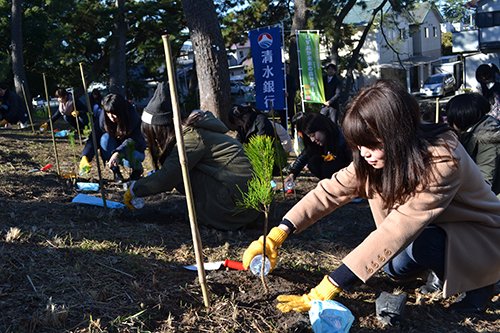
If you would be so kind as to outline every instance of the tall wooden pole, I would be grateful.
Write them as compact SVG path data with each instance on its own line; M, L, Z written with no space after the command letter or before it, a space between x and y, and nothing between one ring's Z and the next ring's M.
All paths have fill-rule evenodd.
M31 114L30 109L27 98L24 86L24 82L21 82L21 87L25 103L26 107L26 110L28 114L30 123L32 130L33 135L35 132L34 125L33 123Z
M87 93L87 87L83 70L83 64L79 63L82 81L83 87L85 94L86 98L87 110L89 118L89 123L91 130L91 134L93 142L94 150L98 174L102 200L104 208L107 208L106 198L105 193L100 166L98 149L96 133L94 126L94 119L93 112L92 108L90 104L90 99Z
M182 171L184 188L186 193L186 197L191 229L197 267L198 276L203 296L205 308L210 306L206 277L203 264L202 249L202 245L197 223L197 220L189 174L187 159L182 132L180 111L177 96L176 78L172 61L170 46L168 35L162 35L167 70L169 83L171 101L173 110L173 119L174 123L177 147Z
M51 112L50 105L50 100L49 98L47 85L45 73L43 73L43 78L46 97L47 105L48 117L49 121L50 129L53 145L55 156L57 173L60 175L60 170L58 154L55 138Z

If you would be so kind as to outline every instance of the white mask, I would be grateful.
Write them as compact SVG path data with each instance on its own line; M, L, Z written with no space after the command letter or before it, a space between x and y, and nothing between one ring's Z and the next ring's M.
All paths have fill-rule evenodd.
M492 82L488 82L490 83L486 83L488 84L486 85L488 89L491 89L494 85L496 83Z

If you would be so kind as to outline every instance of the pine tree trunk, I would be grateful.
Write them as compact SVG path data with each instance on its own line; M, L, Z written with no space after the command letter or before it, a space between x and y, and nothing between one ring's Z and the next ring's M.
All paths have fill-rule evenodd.
M116 0L116 14L114 18L114 29L112 39L110 57L110 69L109 92L120 94L126 97L126 43L127 25L125 19L125 0Z
M289 50L290 74L294 79L298 88L299 77L298 66L298 60L296 34L296 30L303 30L306 28L307 18L307 5L306 0L295 0L294 3L295 10L292 22L291 31L289 37L290 44L289 45Z
M227 113L231 106L228 63L226 51L214 5L212 0L182 0L183 9L187 22L195 55L197 79L198 79L200 100L200 109L211 111L217 117L227 124Z
M26 83L26 73L24 68L23 45L22 20L22 6L23 0L13 0L11 8L12 19L11 24L11 47L12 69L14 77L14 82L16 93L24 99L22 86L24 83L24 89L27 101L31 101L31 97L28 86ZM27 107L31 107L29 102Z

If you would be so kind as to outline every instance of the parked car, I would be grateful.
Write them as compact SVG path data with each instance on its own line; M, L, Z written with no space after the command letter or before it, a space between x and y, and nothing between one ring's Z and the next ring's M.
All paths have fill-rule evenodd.
M231 94L243 95L248 89L249 88L242 83L243 82L235 81L231 81L230 84L230 88Z
M420 90L421 95L425 97L434 97L443 96L451 92L455 91L456 80L452 74L448 73L439 73L430 76L426 79Z

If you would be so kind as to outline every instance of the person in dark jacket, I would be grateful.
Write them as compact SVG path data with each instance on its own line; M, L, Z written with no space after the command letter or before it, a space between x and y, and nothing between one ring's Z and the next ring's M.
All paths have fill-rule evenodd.
M494 64L490 63L491 64L483 64L477 67L475 74L476 79L479 84L479 90L484 97L488 100L491 105L491 108L489 114L494 117L498 120L500 120L500 71L498 67Z
M249 143L251 137L258 135L264 135L269 137L273 140L275 151L275 161L274 174L279 176L279 172L285 167L287 155L280 141L280 139L272 123L265 114L261 113L250 105L235 105L229 113L228 118L230 125L235 127L237 132L237 139L243 144Z
M77 99L74 103L73 99L72 94L65 89L60 88L56 90L55 95L59 103L57 111L52 114L51 119L53 124L62 117L68 124L76 130L80 130L82 132L89 121L89 117L87 116L86 107ZM45 131L49 128L49 123L45 121L40 127L40 131Z
M352 161L352 154L346 143L344 137L340 128L327 117L321 114L312 112L306 113L299 112L295 116L293 120L297 127L297 133L302 139L305 147L289 169L290 174L285 180L285 182L294 181L306 165L312 174L320 179L330 178L334 173L347 166Z
M458 131L460 141L468 153L477 164L484 178L491 186L494 193L498 195L500 192L500 121L489 115L490 109L490 104L486 98L476 93L468 93L455 96L446 104L447 121L454 129Z
M195 110L187 114L181 114L182 132L196 213L199 223L221 230L236 230L254 222L262 215L254 209L240 209L237 204L242 198L242 193L248 190L247 182L252 178L252 168L240 142L227 134L228 128L209 111ZM156 171L148 176L130 183L124 197L124 203L133 210L132 200L137 197L144 197L175 189L184 194L184 185L174 129L173 114L164 82L160 83L142 115L142 129L147 141L154 167Z
M25 107L21 99L17 93L13 91L11 91L6 83L0 83L0 127L10 126L11 124L21 123L21 127L25 126L27 119L27 112Z
M113 172L115 181L119 183L125 181L120 170L120 164L132 170L129 180L137 180L142 176L143 170L142 163L145 157L146 142L141 131L141 121L139 116L121 94L108 94L103 99L102 105L103 111L100 112L98 126L94 126L101 150L102 157L106 161L108 166ZM90 167L89 155L93 156L94 149L93 144L90 138L82 154L82 159L80 163L80 171Z

